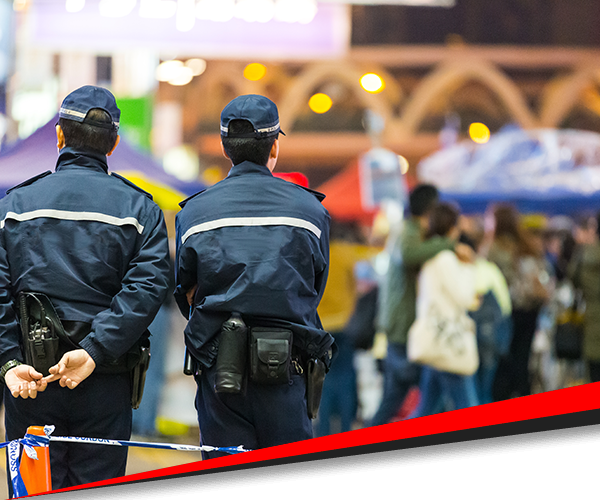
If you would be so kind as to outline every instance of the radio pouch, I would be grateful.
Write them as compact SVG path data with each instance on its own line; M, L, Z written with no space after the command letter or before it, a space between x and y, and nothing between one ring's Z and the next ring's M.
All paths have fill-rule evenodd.
M49 298L44 294L32 292L21 292L19 296L19 309L20 323L25 362L34 368L45 376L49 375L49 368L55 365L60 359L59 344L60 338L67 337L62 324Z
M290 379L290 372L292 341L292 331L285 329L275 328L253 327L250 332L250 376L252 381L262 384L280 384L289 383Z

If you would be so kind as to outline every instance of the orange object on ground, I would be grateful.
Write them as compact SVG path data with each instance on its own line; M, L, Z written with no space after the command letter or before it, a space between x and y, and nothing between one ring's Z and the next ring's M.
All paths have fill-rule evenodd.
M49 449L47 445L42 447L34 447L37 454L38 460L31 459L23 452L20 465L20 472L28 494L29 495L51 491L52 489ZM29 434L41 436L45 436L44 430L44 426L29 426L27 432Z

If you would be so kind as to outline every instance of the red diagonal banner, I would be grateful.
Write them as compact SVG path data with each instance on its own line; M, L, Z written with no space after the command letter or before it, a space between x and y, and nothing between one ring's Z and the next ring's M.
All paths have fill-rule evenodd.
M284 445L136 474L55 491L69 491L127 483L265 466L343 456L461 441L596 424L600 422L600 383L594 383L439 414L435 415L342 433Z

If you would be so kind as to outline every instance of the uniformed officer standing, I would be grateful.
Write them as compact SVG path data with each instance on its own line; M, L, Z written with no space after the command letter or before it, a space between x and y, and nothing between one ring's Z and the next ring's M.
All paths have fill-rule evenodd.
M328 364L333 338L322 327L316 310L324 290L328 271L330 217L321 203L322 195L273 176L272 172L278 159L280 126L276 104L265 97L257 95L242 95L230 102L221 112L221 135L223 152L233 165L226 179L185 201L177 217L176 298L182 312L189 320L185 333L186 348L198 365L196 403L202 443L218 446L243 446L250 450L312 438L312 424L307 414L306 379L309 362L319 359ZM230 369L234 355L226 351L224 335L231 327L230 316L237 312L246 326L249 353L242 351L243 388L237 391L218 385L229 376L219 372L221 356L228 359L223 366ZM220 455L213 452L204 454L205 459Z
M165 298L169 278L168 239L162 212L149 195L121 177L108 173L107 159L119 142L118 130L120 113L113 95L101 87L84 86L69 94L63 101L56 127L59 155L54 174L49 171L12 189L0 202L0 374L5 380L6 430L9 441L23 437L29 425L55 425L55 435L127 440L131 435L132 401L131 364L139 353L137 345ZM38 292L49 298L68 335L76 345L61 343L61 358L46 377L25 363L20 341L19 322L16 312L20 292ZM52 484L55 489L125 475L127 448L53 442L50 447Z

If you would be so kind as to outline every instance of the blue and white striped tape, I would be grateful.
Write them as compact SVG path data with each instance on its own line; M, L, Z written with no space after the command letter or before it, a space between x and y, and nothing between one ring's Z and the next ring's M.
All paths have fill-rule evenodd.
M55 426L44 426L44 436L27 434L22 438L0 444L0 448L8 448L8 464L13 490L13 498L28 496L27 490L20 473L21 447L30 459L38 460L37 454L34 447L47 447L51 441L58 442L93 444L130 447L139 447L161 449L169 449L181 451L198 451L210 452L217 451L232 454L247 452L241 445L237 447L216 447L207 445L197 446L166 443L157 443L96 438L56 436L52 436Z

